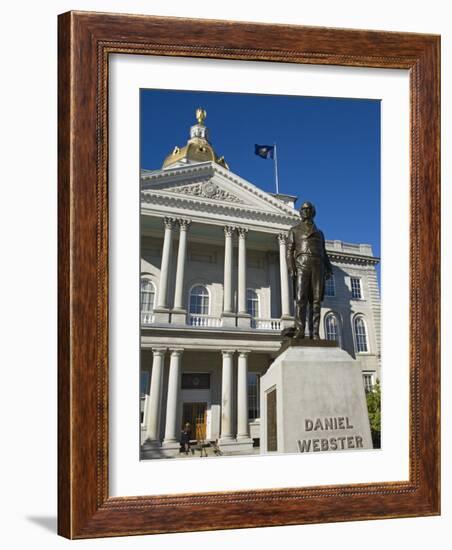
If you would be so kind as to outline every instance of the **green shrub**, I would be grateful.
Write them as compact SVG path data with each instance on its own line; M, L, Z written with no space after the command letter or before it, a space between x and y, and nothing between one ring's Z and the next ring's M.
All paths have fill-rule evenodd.
M373 387L372 390L366 393L366 398L372 438L374 448L381 448L381 389L379 379L376 383Z

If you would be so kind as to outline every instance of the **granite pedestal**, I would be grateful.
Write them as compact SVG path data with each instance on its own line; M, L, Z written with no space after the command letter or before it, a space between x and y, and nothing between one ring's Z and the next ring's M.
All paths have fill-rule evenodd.
M365 394L360 367L356 361L345 351L329 342L304 340L284 342L282 351L261 378L261 438L260 445L261 453L298 453L371 449L372 443Z

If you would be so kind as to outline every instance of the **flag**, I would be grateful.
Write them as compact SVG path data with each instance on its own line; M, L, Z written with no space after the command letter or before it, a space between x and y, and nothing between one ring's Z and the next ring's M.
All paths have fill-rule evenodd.
M275 146L273 145L261 145L255 144L255 154L265 159L274 158L274 152Z

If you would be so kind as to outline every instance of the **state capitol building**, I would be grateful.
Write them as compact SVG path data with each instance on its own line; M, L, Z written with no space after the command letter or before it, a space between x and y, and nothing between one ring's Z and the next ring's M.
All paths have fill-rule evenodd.
M293 324L292 283L288 274L286 258L286 240L288 231L299 219L294 196L269 193L231 171L223 157L218 156L211 143L203 118L198 117L184 146L174 148L164 160L161 169L141 171L141 439L144 444L142 458L170 457L179 455L181 429L187 421L192 425L192 438L212 445L223 454L260 452L260 377L266 372L281 344L281 330ZM370 390L380 375L380 302L376 268L379 259L374 256L370 245L327 240L326 247L333 269L333 277L327 281L321 314L320 337L334 340L355 359L366 390Z

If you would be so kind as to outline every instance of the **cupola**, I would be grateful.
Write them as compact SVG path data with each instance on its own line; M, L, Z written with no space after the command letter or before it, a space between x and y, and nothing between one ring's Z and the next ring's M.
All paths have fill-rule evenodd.
M190 127L190 137L185 146L181 147L175 146L171 154L166 157L163 163L162 169L166 169L189 164L212 161L229 170L229 168L223 156L219 157L213 148L209 140L209 130L205 125L205 121L207 114L205 109L199 107L196 111L197 124Z

